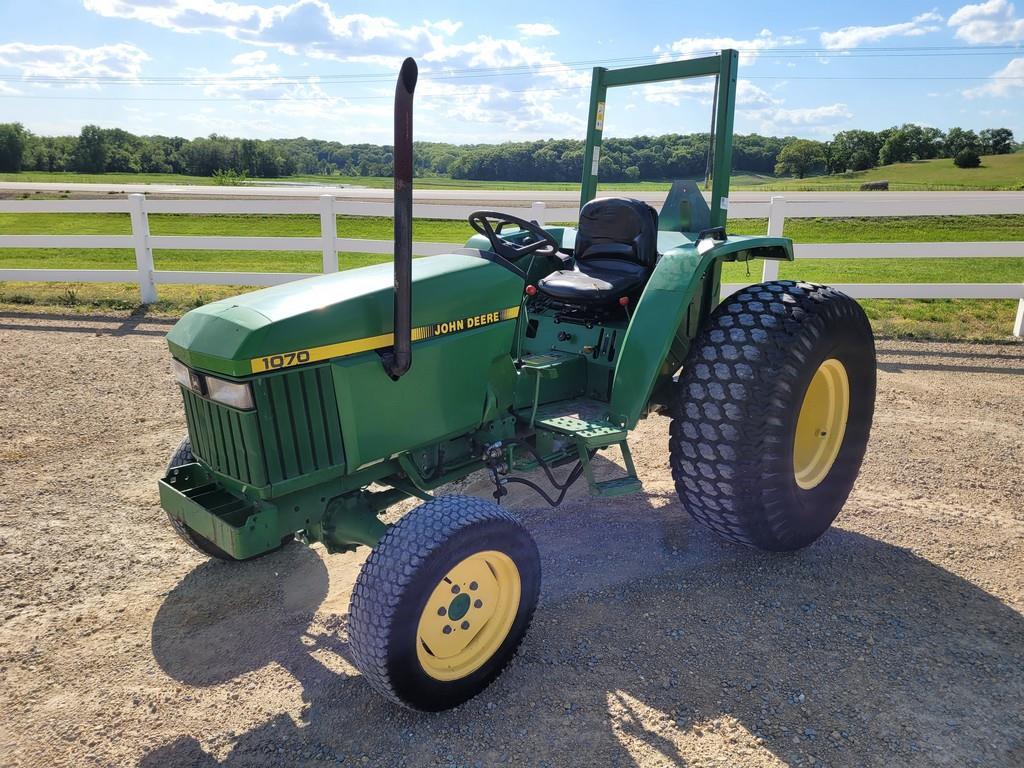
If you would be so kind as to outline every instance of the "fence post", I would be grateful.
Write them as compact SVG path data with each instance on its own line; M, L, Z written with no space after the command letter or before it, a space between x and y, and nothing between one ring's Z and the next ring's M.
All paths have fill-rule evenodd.
M546 212L545 202L539 201L537 202L533 202L531 208L531 220L535 222L542 227L546 224L545 216Z
M140 297L143 304L149 304L157 301L157 293L154 278L154 268L153 257L149 239L150 235L144 194L136 193L129 195L129 206L136 261Z
M1020 338L1024 338L1024 299L1020 299L1018 305L1013 332L1013 335Z
M767 230L767 237L779 237L783 235L785 215L785 196L772 196L770 200ZM763 264L762 283L778 279L779 264L777 260L766 259Z
M321 228L323 273L338 272L337 241L337 227L335 203L334 195L320 195L320 216Z

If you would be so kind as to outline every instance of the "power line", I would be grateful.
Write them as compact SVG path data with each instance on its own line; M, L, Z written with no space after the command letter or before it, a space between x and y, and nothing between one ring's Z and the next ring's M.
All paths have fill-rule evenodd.
M238 102L255 101L278 102L311 102L341 100L348 101L382 100L391 99L391 95L372 95L350 96L325 94L320 96L288 96L264 97L241 94L236 98L216 97L169 97L97 96L72 94L57 96L26 94L0 94L1 99L104 101L183 102ZM1007 76L995 77L984 75L965 76L753 76L744 79L783 81L797 80L804 81L971 81L977 80L1016 81L1024 82L1024 76ZM533 88L501 91L502 95L509 94L541 93L560 94L575 93L587 90L588 86L557 88ZM489 95L487 90L467 91L458 94L464 97Z
M19 82L97 84L200 85L224 82L265 82L269 80L281 83L306 83L313 79L323 82L371 83L383 80L390 81L394 76L393 72L347 74L333 73L282 75L216 75L208 74L136 77L109 75L82 75L68 76L46 75L0 76L0 82ZM738 49L740 53L754 54L760 58L779 59L814 59L832 57L840 61L868 58L906 58L929 57L992 56L1012 55L1023 51L1019 45L999 45L980 50L971 46L934 46L857 49L800 48L772 49L754 48ZM596 65L654 62L664 58L665 54L646 55L597 60L582 60L540 65L519 65L502 67L448 69L440 68L437 73L424 72L425 79L444 80L496 76L541 75L547 72L582 71ZM693 52L693 56L713 54L718 51Z

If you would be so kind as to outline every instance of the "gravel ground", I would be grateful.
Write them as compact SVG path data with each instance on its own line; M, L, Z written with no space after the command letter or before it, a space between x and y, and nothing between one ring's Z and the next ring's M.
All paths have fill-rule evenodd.
M353 765L1022 766L1024 750L1024 347L881 342L878 411L864 472L836 526L819 543L793 556L770 556L727 545L692 523L675 500L667 464L667 419L653 417L639 427L633 445L646 494L598 503L578 493L557 511L547 511L526 495L512 497L541 546L544 570L542 603L520 655L494 687L456 711L428 716L396 709L370 691L348 661L345 611L362 554L332 556L297 545L241 567L204 561L175 538L158 507L155 481L184 427L163 341L168 321L10 313L0 318L0 764L7 766L236 766Z

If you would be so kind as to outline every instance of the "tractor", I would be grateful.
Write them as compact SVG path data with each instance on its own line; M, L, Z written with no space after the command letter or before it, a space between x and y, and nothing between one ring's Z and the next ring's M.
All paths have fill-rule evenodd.
M316 276L208 304L185 314L166 336L189 430L159 484L161 503L179 537L209 558L244 562L298 540L336 553L371 547L354 587L347 621L352 660L370 686L400 705L428 712L452 708L479 693L501 674L523 640L537 605L541 576L537 545L520 520L500 503L512 483L524 484L554 507L581 478L597 505L601 499L642 491L627 440L639 421L654 413L671 418L668 455L681 505L695 520L731 542L780 553L806 547L827 531L851 492L866 449L874 406L876 370L873 336L864 311L849 296L823 285L783 280L754 285L721 298L722 264L760 259L793 260L793 243L788 238L732 235L726 233L738 54L729 49L710 57L593 72L578 226L549 226L491 210L469 215L474 234L464 247L442 255L412 259L412 102L419 71L411 58L402 64L394 102L394 262ZM607 88L698 77L715 77L709 205L695 181L674 182L660 213L637 199L596 197ZM491 499L433 492L478 471L495 488ZM594 470L595 455L614 446L622 453L621 473L610 478ZM380 519L388 508L411 497L423 502L391 524Z

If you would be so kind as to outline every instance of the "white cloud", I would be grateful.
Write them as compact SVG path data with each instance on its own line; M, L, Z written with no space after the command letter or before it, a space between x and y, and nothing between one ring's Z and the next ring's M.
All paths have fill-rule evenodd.
M85 0L85 8L103 16L136 20L183 33L218 33L242 42L275 48L281 52L342 61L362 61L395 66L403 56L424 54L435 49L461 27L461 23L445 20L404 27L390 19L362 14L335 15L326 0L295 0L291 3L269 6L214 0L149 0L143 4L124 0Z
M9 43L0 45L0 65L17 69L25 78L40 77L58 79L92 77L113 78L128 81L136 81L144 62L150 60L149 56L136 46L125 43L88 48L82 48L70 45L38 45L22 43Z
M1002 69L992 75L992 79L987 83L978 87L964 90L963 94L969 98L975 98L987 96L994 96L999 97L1008 96L1024 90L1024 58L1014 58Z
M672 81L642 85L641 92L646 101L654 103L662 103L679 106L685 98L698 98L703 103L710 103L714 90L714 82L709 80L704 82L682 81ZM747 80L740 79L738 84L736 101L738 105L780 105L782 101L773 97L765 90Z
M573 70L558 61L550 52L529 47L518 41L480 37L473 41L462 44L446 44L423 56L425 62L441 64L446 68L496 68L531 67L535 73L566 87L584 87L590 84L591 75L589 71Z
M236 57L232 61L236 68L224 73L214 73L204 67L188 70L192 78L191 84L202 88L204 96L212 98L233 97L268 98L283 98L303 85L314 82L315 78L297 82L293 79L284 80L279 77L279 68L276 64L264 62L265 53L263 57L250 58Z
M866 43L877 42L890 37L915 37L938 31L941 28L934 23L942 21L942 16L934 12L926 12L914 17L911 21L880 26L848 26L835 31L820 33L820 41L825 48L832 50L854 48Z
M804 42L803 38L792 36L775 36L769 29L763 29L755 38L745 40L727 37L698 37L682 38L666 45L655 47L654 52L660 54L659 61L666 61L695 56L699 54L713 54L723 49L730 48L740 50L740 64L748 64L754 61L762 51L772 49L798 45Z
M828 133L838 124L853 117L846 104L837 103L813 107L786 108L781 106L753 109L738 109L738 119L752 121L756 124L758 132L768 135L784 135L795 130L804 133Z
M529 37L545 37L556 36L560 34L559 30L550 24L544 23L523 23L516 26L522 36Z
M278 70L262 70L268 58L257 55L268 48L309 59L328 59L349 62L375 63L386 69L397 69L403 56L416 55L421 65L421 82L430 81L430 74L459 69L518 67L534 77L518 80L524 90L542 90L553 84L565 88L585 88L590 82L590 73L573 70L558 61L552 53L517 40L481 36L463 44L452 39L461 28L461 23L447 20L425 22L405 27L390 19L362 14L337 16L325 0L281 0L282 4L265 7L250 3L215 0L146 0L145 4L123 0L84 0L86 8L104 16L131 19L184 33L218 34L260 47L259 51L234 57L234 66L254 68L256 75L272 77ZM523 36L549 35L558 31L546 24L519 24ZM459 92L470 93L489 83L483 78ZM235 91L253 93L257 88L240 86ZM217 84L221 92L229 86Z
M267 53L263 49L250 52L241 54L234 56L231 60L232 64L240 67L256 65L267 60Z
M963 6L951 15L948 21L949 26L955 27L955 36L972 44L991 44L1024 41L1024 18L1015 18L1015 6L1007 0L989 0L988 2Z

